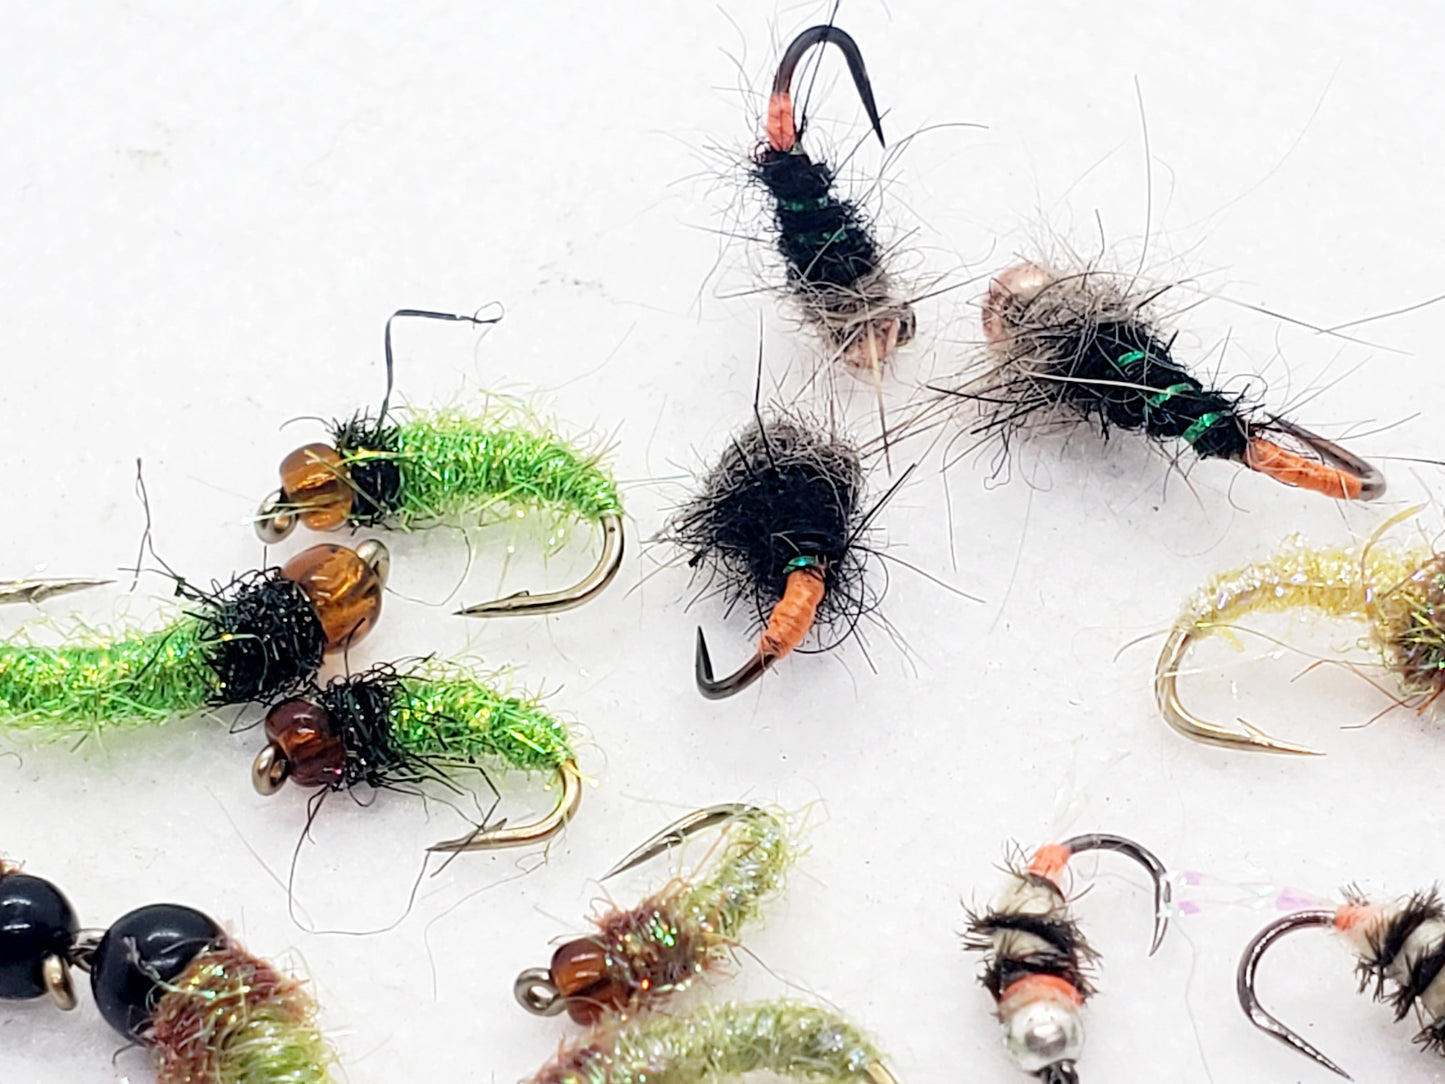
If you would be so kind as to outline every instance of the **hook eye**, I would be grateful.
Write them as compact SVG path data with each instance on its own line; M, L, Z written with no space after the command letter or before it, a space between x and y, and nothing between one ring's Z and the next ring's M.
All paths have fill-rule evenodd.
M283 492L279 489L265 498L258 509L254 525L255 532L262 542L269 545L279 543L293 532L298 522L297 511L286 503Z
M514 983L514 996L521 1006L533 1014L543 1016L553 1016L561 1013L565 1007L565 1000L551 978L550 971L542 968L530 968L520 973Z

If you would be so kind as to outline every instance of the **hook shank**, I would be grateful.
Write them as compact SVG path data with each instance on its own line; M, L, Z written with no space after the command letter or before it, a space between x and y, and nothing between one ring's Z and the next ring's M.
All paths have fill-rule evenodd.
M430 852L460 853L529 845L547 840L561 830L575 814L580 806L583 790L580 772L574 760L567 760L558 770L561 792L557 804L551 812L533 824L489 829L481 829L452 840L440 842L429 847Z
M774 81L768 109L768 132L770 145L779 152L791 151L796 144L796 128L794 120L791 87L795 71L803 56L814 46L829 43L836 45L843 54L861 102L880 144L887 146L881 128L881 122L862 54L855 40L844 31L834 25L818 25L805 30L793 40L783 54Z
M740 816L756 811L757 807L741 803L723 803L697 810L675 821L649 838L625 856L600 879L606 880L635 867L680 844L694 834L726 823Z
M1244 749L1283 754L1306 755L1321 755L1319 751L1272 737L1241 719L1244 732L1238 732L1200 718L1184 707L1178 693L1177 678L1184 658L1197 632L1195 627L1175 626L1162 650L1156 665L1154 685L1156 704L1164 720L1179 733L1196 741L1231 749Z
M573 586L558 591L534 595L525 589L508 596L469 606L455 612L456 616L477 617L528 616L563 612L585 604L607 587L620 569L624 551L624 536L621 516L608 512L597 521L603 532L603 548L597 564L587 576Z
M1273 943L1286 934L1299 929L1314 927L1334 927L1337 913L1330 910L1310 910L1287 915L1266 926L1248 944L1239 962L1236 979L1236 991L1242 1009L1256 1027L1346 1079L1353 1079L1349 1074L1260 1005L1254 988L1257 968L1264 953Z

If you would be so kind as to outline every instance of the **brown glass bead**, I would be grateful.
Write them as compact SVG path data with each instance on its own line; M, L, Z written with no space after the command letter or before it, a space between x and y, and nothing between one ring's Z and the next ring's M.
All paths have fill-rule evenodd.
M289 780L303 786L335 785L342 777L345 765L345 749L339 737L334 734L328 712L319 705L303 699L291 699L276 705L267 715L264 723L266 736L282 751L287 763Z
M298 509L301 522L312 530L329 530L342 526L351 512L354 496L348 468L334 448L320 443L311 443L293 451L281 462L280 475L283 500Z
M295 582L303 588L315 608L326 638L326 650L334 650L360 639L375 623L381 611L383 582L380 576L351 549L336 544L319 544L303 551L289 560L281 569L282 576Z
M631 1001L631 992L610 974L608 954L600 945L589 939L579 939L565 943L556 950L549 966L551 981L565 1001L568 1014L577 1023L589 1026L595 1023L606 1010L623 1011Z

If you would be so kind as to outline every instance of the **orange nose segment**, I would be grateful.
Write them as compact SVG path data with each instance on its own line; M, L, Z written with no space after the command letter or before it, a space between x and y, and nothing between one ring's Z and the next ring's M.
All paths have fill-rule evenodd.
M787 91L772 93L768 103L766 128L769 145L773 150L780 152L789 152L795 147L797 139L791 94Z
M1318 459L1295 453L1267 439L1257 431L1251 431L1248 446L1242 458L1245 465L1284 484L1316 492L1335 499L1368 501L1383 496L1387 485L1382 474L1371 464L1336 444L1302 427L1277 417L1269 419L1263 428L1284 433L1310 450Z

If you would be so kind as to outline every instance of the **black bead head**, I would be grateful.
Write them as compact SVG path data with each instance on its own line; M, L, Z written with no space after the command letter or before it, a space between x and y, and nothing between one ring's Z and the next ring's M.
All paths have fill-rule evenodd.
M78 925L72 906L56 886L40 878L20 873L4 873L0 878L0 999L29 999L48 993L43 977L43 962L48 955L67 959L74 944Z
M143 1041L163 983L174 981L201 952L223 940L222 930L211 918L192 908L171 904L155 904L137 909L122 917L108 929L97 946L92 961L91 986L101 1016L127 1039Z

